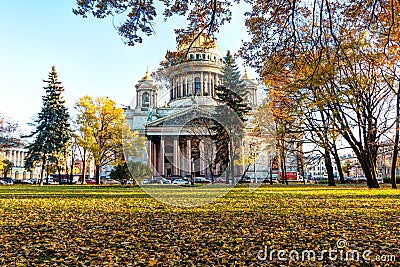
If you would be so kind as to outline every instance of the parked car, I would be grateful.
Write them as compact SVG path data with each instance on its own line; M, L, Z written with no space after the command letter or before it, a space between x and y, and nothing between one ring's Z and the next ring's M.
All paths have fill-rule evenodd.
M11 178L3 178L5 179L0 180L6 183L4 184L10 185L14 184L15 180Z
M263 179L261 179L261 182L264 183L270 183L271 178L270 177L266 177ZM275 183L281 183L282 181L277 177L272 177L272 182Z
M165 178L160 178L161 185L162 184L171 184L171 181Z
M172 175L168 178L171 179L173 181L177 179L184 179L184 177L177 175Z
M188 180L182 179L175 179L172 183L172 184L177 185L185 185L189 183Z
M34 182L30 179L25 179L27 180L22 180L22 184L33 184Z
M96 184L96 181L93 179L85 179L86 184Z
M210 183L212 182L203 177L195 177L194 182L197 183Z
M171 181L161 176L155 176L157 177L153 177L148 179L147 178L147 182L145 182L146 180L143 180L142 184L171 184Z
M105 184L122 184L120 182L112 179L107 179L105 182Z

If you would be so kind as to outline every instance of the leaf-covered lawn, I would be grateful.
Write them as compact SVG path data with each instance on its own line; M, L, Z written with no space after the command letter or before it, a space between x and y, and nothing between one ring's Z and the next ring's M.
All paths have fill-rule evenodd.
M334 189L320 186L285 186L262 187L251 193L247 188L236 188L224 197L211 204L202 207L186 208L171 206L157 201L138 188L78 186L46 186L41 188L34 186L2 186L0 190L0 266L348 266L400 266L400 211L400 191L388 189L371 190L362 188L339 187ZM327 254L321 259L322 250L337 249L337 240L345 241L345 246L329 259ZM317 254L315 260L302 259L302 252L313 249ZM360 251L360 261L345 258L345 254L352 250ZM279 255L287 260L279 260L277 251L263 259L265 248L268 254L274 249L287 252ZM370 257L373 261L362 261L362 253L367 250L371 251ZM299 253L299 259L295 261L289 260L290 251ZM197 197L206 191L199 188L192 192ZM178 194L174 189L168 189L167 194Z

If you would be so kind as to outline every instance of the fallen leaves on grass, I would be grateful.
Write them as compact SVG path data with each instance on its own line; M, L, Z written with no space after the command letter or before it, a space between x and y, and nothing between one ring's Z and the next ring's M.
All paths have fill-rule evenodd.
M14 193L0 188L0 265L7 266L395 266L400 262L400 233L399 191L386 189L376 190L340 188L334 190L318 187L289 188L283 187L263 187L250 194L246 188L237 188L216 202L203 207L183 208L165 205L147 196L138 188L118 188L106 190L77 187L64 187L63 191L44 191L20 188ZM395 255L397 261L383 262L374 260L370 262L338 260L284 261L278 259L276 253L272 259L260 260L256 255L267 246L268 250L302 251L307 250L319 251L336 248L338 239L346 240L347 246L344 250L372 251L372 255Z

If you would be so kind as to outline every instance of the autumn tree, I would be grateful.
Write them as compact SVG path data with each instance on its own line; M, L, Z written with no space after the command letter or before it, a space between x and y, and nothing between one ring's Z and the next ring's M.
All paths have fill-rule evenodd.
M268 155L269 161L272 166L272 160L275 156L277 151L277 144L276 127L273 114L268 99L264 99L260 106L256 107L253 111L252 115L249 119L249 122L253 124L253 130L256 134L257 145L256 148L258 149L257 152L262 152Z
M74 150L77 157L79 157L82 162L82 178L81 183L86 185L86 177L87 163L91 160L91 155L88 149L92 140L92 135L86 134L86 132L80 129L87 129L91 127L90 124L92 122L88 121L80 120L79 117L75 117L72 121L72 125L73 131L71 143L71 150Z
M145 177L149 177L149 176L153 175L153 170L149 165L144 163L140 161L128 161L126 164L130 171L132 177L137 180L138 179Z
M295 150L296 146L295 144L302 132L298 127L299 121L299 117L295 108L297 105L294 95L286 88L286 82L279 82L274 84L266 80L266 84L270 87L269 96L271 100L269 103L269 107L272 112L272 116L275 128L276 144L276 150L279 161L282 178L282 183L287 183L287 164L295 164L292 162L288 162L294 160L290 155L297 154Z
M390 3L386 1L335 1L321 0L310 3L301 0L292 2L257 1L253 3L252 11L247 14L246 24L252 37L250 41L245 43L241 52L246 61L252 66L266 79L271 80L284 78L291 85L296 85L294 91L290 91L290 95L313 87L319 89L318 93L330 100L322 104L323 110L330 110L333 116L330 124L341 134L356 154L366 176L368 187L379 187L376 178L376 152L392 123L390 114L392 107L392 99L379 71L384 65L384 48L388 41L379 43L380 38L390 37L395 24L393 16L398 4ZM304 62L304 55L311 55L316 60L306 61L308 73L301 72ZM327 75L321 77L322 69L327 70ZM299 76L299 71L304 77Z
M334 87L336 91L328 91L339 98L343 95L365 91L365 83L350 83L348 79L356 81L362 76L368 79L369 74L362 70L349 55L349 44L353 49L353 55L366 53L359 41L365 39L377 53L369 53L368 59L364 58L362 62L373 68L376 76L376 70L388 67L378 62L385 56L395 58L397 54L398 23L399 5L397 1L374 0L358 1L319 0L310 2L303 0L287 1L257 0L251 1L252 11L247 13L246 25L252 40L244 43L241 53L247 63L255 68L263 78L273 80L273 76L278 82L283 78L291 82L302 82L306 88L314 77L314 70L319 68L321 60L329 62L336 73L330 81L325 81L325 85L315 87L326 89ZM154 31L151 24L157 14L156 9L161 10L166 18L175 15L187 15L188 25L186 30L178 29L178 41L193 42L193 34L198 37L207 30L209 34L215 33L222 24L231 18L230 7L235 1L186 1L162 2L163 5L156 6L153 1L131 2L127 4L122 1L94 1L77 1L78 6L73 13L83 16L92 13L94 17L101 18L111 15L126 14L128 19L117 29L130 46L142 41L142 34L152 35ZM373 154L386 129L375 136L371 128L370 134L355 136L351 134L353 123L349 125L340 122L345 116L338 116L335 109L331 112L335 115L334 124L353 149L362 163L365 173L376 172L373 161L365 164ZM300 68L301 58L305 54L317 55L317 60L313 61L307 79L300 79L293 77ZM277 120L277 136L285 137L289 123ZM357 119L356 127L361 126L363 133L368 133L367 127L375 127L375 122L363 128L364 119L358 120L357 115L362 115L353 107L354 114ZM378 186L373 173L367 175L369 187ZM397 132L393 141L395 156L398 151L399 134ZM375 121L379 108L366 115ZM361 100L359 95L348 98L344 97L346 101ZM383 84L382 74L373 81ZM346 106L341 98L336 100L340 107ZM350 36L357 36L357 40L345 40ZM394 172L396 158L394 156L392 166ZM397 120L400 121L400 111L397 111ZM395 94L400 95L397 90L392 90ZM286 146L283 141L280 147ZM362 98L370 96L363 94ZM351 112L347 109L340 111ZM336 163L337 158L333 149ZM397 58L391 62L398 62ZM333 104L327 108L334 108ZM343 88L341 83L346 83ZM391 75L397 80L397 76Z
M345 161L342 167L343 172L347 174L347 176L351 176L350 175L351 170L354 166L351 162L347 160L348 161Z
M165 20L175 15L180 16L186 16L188 23L186 29L176 29L178 42L184 41L189 43L194 40L191 38L187 38L189 33L197 32L199 37L201 33L213 34L218 31L219 27L225 23L230 21L232 16L230 8L234 1L230 1L226 0L222 1L213 0L207 1L180 0L170 1L152 1L148 0L142 1L133 1L127 2L123 0L77 0L77 5L73 12L74 14L85 18L89 15L102 20L108 16L121 17L125 18L124 22L116 26L118 33L123 39L126 44L130 46L143 42L143 36L149 36L154 34L155 30L153 27L156 16L161 13Z
M48 84L44 87L45 91L45 94L42 98L43 105L40 113L39 113L35 122L37 128L26 138L34 138L33 142L27 145L28 154L25 160L25 168L30 169L40 162L41 166L41 174L40 185L43 185L43 178L46 165L57 162L57 156L65 150L65 145L70 138L70 131L69 114L62 95L64 88L58 80L58 75L55 66L53 66L50 72L47 80L42 81Z
M19 137L20 128L18 122L14 121L13 120L9 118L3 117L0 114L0 151L3 151L8 148L12 147L16 145L22 145L22 143Z
M5 163L3 158L0 158L0 172L4 172L3 171L6 165L6 163Z
M6 178L8 173L10 172L14 164L9 160L1 156L4 153L10 148L18 146L22 146L24 145L20 138L20 128L18 122L14 121L9 118L3 117L2 118L0 114L0 170L3 174L3 177Z
M96 183L100 185L100 168L103 166L117 164L122 157L121 156L124 152L129 156L135 156L144 144L140 139L137 132L131 132L125 118L123 109L116 107L116 103L106 97L98 97L94 99L90 96L83 96L75 105L79 115L77 121L81 135L81 146L90 153L95 165L95 171Z
M7 174L11 171L14 166L14 163L11 161L7 159L3 159L1 160L2 162L3 167L2 170L3 174L3 178L7 178Z

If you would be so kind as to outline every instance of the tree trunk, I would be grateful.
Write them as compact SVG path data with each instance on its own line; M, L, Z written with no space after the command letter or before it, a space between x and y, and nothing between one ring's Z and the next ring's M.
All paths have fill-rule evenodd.
M302 146L299 141L297 147L297 161L299 174L303 177L304 181L305 181L304 161L304 155L302 147Z
M57 166L57 167L59 182L59 184L62 184L61 171L61 165L60 167L58 163Z
M368 155L363 154L358 158L359 162L367 180L367 186L370 188L379 188L379 185L376 178L376 167L375 169L376 163L376 157L374 160L373 158L368 156Z
M82 184L86 184L86 150L85 148L83 152L82 167Z
M211 181L214 185L215 180L214 182L214 176L213 167L214 167L212 162L209 164L209 168L211 177Z
M396 180L397 160L399 148L398 145L399 145L400 133L399 134L400 128L399 130L400 124L400 84L399 87L397 91L397 96L396 100L397 104L396 109L396 115L395 132L395 136L393 154L392 158L391 175L391 179L392 187L393 189L397 189Z
M47 167L46 170L46 183L48 186L49 182L49 174L50 172L49 165L45 166Z
M333 168L332 161L330 155L329 149L328 148L324 148L324 157L325 167L327 171L328 177L328 182L329 186L336 186L334 178Z
M273 165L272 167L274 160L274 159L271 154L270 159L270 171L269 176L270 174L269 180L270 178L269 182L270 180L270 185L273 185L272 174Z
M46 157L44 156L42 160L41 176L40 179L39 186L43 186L44 177L44 173L46 161Z
M226 172L225 181L226 184L229 184L230 172L230 168L229 164L230 164L228 161L227 167L225 169Z
M338 154L336 144L333 144L333 148L332 153L334 157L335 163L337 167L340 180L340 183L343 184L345 183L342 167L341 169L341 163L340 158Z
M74 167L74 156L71 156L71 162L70 173L70 177L69 184L72 184L73 182L73 177L74 173L73 175Z
M233 146L232 142L233 144L232 138L230 138L230 176L232 180L231 184L234 185L235 185L234 170L234 159Z
M284 166L282 155L282 153L280 153L279 157L280 163L280 167L281 171L280 172L281 174L282 184L286 183L285 182Z
M287 176L286 165L285 156L285 152L283 146L281 147L280 156L280 161L282 177L282 184L284 184L288 185Z
M96 184L99 185L100 183L100 165L96 164L95 167L95 174Z

